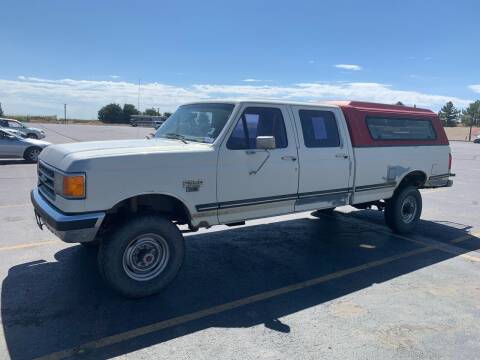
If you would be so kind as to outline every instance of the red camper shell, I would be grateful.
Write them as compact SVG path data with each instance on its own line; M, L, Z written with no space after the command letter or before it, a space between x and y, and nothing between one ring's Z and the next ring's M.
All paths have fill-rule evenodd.
M353 147L415 146L448 145L449 143L445 132L437 114L428 109L424 109L399 105L392 105L355 101L331 101L330 103L339 106L344 114L349 131ZM395 129L395 123L403 120L408 122L419 130L416 135L406 134L403 138L401 133L402 128ZM376 132L377 128L389 129L392 136L388 137ZM411 121L418 121L417 123Z

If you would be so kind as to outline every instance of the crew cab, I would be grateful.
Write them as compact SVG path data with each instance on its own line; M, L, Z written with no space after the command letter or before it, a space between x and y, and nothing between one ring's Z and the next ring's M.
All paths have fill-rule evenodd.
M77 143L49 146L40 155L38 167L38 186L32 190L31 197L39 227L45 226L65 242L98 245L98 261L100 273L111 287L128 297L141 297L159 292L173 280L183 261L185 249L184 239L178 226L186 223L192 231L219 224L236 225L251 219L312 210L327 211L339 206L350 205L362 209L374 206L385 213L386 224L396 233L412 232L421 214L422 200L419 189L451 186L451 156L448 140L437 115L430 110L401 106L351 101L322 103L297 103L254 101L217 101L183 105L157 130L153 139Z

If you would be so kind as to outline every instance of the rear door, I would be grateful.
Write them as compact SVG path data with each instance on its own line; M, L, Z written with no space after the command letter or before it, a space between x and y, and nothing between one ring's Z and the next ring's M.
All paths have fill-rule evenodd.
M283 105L251 103L253 104L243 104L230 132L219 150L217 184L217 203L219 222L225 223L286 213L294 211L294 204L297 197L298 183L298 157L294 126L287 107ZM271 136L275 138L276 148L271 150L264 150L256 149L256 136Z
M296 125L299 141L299 165L300 169L299 184L299 198L295 205L295 211L301 211L334 207L348 204L351 193L353 168L352 151L347 128L342 115L338 108L313 106L291 106Z
M0 130L0 157L22 157L25 148L20 140Z

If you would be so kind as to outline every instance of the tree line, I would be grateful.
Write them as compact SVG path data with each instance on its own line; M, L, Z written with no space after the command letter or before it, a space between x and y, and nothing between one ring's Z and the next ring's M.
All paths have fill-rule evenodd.
M98 120L105 123L115 123L124 124L129 123L132 115L160 116L167 118L172 114L168 112L161 113L158 109L153 108L149 108L142 112L137 109L133 104L124 104L123 107L116 103L112 103L102 107L98 112Z
M448 127L452 127L456 126L460 123L466 126L480 126L480 100L470 103L468 107L464 109L460 110L455 107L451 101L447 102L441 109L438 113L439 118L442 122L443 126Z

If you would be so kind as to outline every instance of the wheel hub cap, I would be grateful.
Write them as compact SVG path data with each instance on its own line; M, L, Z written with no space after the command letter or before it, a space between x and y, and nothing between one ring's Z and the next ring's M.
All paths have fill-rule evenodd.
M170 254L168 245L164 238L156 234L143 234L132 240L125 250L123 258L123 267L127 275L131 278L137 281L145 281L153 279L165 270L169 260Z
M401 214L403 222L408 223L409 223L415 219L417 211L417 204L415 199L411 196L408 196L404 199L401 210Z

